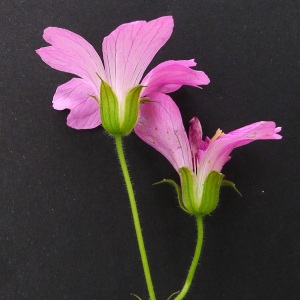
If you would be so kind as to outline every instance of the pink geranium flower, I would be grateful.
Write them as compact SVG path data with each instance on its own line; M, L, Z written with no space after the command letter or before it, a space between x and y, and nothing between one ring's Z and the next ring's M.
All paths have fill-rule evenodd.
M117 112L122 123L126 117L125 106L126 97L137 85L142 85L138 99L144 98L155 100L153 96L162 93L169 93L178 89L183 85L195 86L208 84L209 80L205 73L190 69L197 64L192 60L167 61L158 65L141 80L146 69L155 55L170 37L173 29L173 19L170 15L147 22L143 21L138 21L121 25L104 39L102 46L104 64L94 48L82 37L68 30L54 27L45 28L43 37L51 46L44 47L36 50L44 62L55 69L77 75L80 78L74 78L57 88L53 101L53 107L58 110L69 109L70 113L67 119L67 124L76 129L87 129L96 127L101 124L99 106L101 102L100 95L101 79L110 87L117 100Z
M136 134L144 141L153 147L167 158L173 166L179 173L181 179L182 193L182 203L185 210L193 214L199 213L203 207L203 194L205 190L205 183L210 174L220 174L220 176L214 177L218 182L218 188L220 187L223 177L220 173L225 163L230 159L229 155L234 148L242 146L257 140L276 139L283 138L278 133L282 128L276 127L275 123L270 121L263 121L252 124L225 134L219 128L212 140L207 137L202 141L202 129L198 118L194 117L190 122L189 137L186 133L182 121L179 109L169 95L159 95L160 102L147 103L143 104L140 110L140 117L135 129ZM185 188L186 183L190 186Z

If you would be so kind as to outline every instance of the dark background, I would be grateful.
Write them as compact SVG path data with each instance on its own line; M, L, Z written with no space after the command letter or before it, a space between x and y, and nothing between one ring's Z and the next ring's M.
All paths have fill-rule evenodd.
M227 132L259 120L273 120L283 128L281 141L259 141L233 151L231 160L223 170L229 180L234 181L243 195L242 199L232 190L223 189L218 209L205 220L205 238L201 261L191 290L186 299L248 299L299 299L300 266L299 219L300 215L299 182L299 105L297 97L299 77L299 6L296 1L137 1L0 1L0 72L0 133L0 299L132 299L131 292L148 299L127 197L114 148L114 142L101 128L85 131L77 131L66 126L67 111L57 112L50 106L56 87L74 76L51 69L33 51L47 44L41 39L44 28L51 26L63 27L82 35L101 53L101 40L120 24L141 19L149 20L165 15L174 15L175 27L171 39L156 56L148 70L164 60L195 58L200 69L206 72L212 83L202 90L185 87L172 95L181 110L185 124L195 115L200 118L206 135L212 136L219 126ZM173 190L169 185L151 186L166 177L178 180L178 176L166 159L136 137L134 133L125 139L127 156L136 193L144 235L158 300L164 299L182 287L193 252L196 234L194 220L180 210Z

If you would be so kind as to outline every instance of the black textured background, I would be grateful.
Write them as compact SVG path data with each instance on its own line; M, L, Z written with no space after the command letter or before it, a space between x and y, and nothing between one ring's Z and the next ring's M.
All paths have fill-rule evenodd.
M86 131L78 131L68 128L65 123L67 112L58 112L51 108L52 97L57 87L73 76L52 69L43 63L34 50L47 44L42 39L43 29L49 26L63 27L82 35L100 52L102 39L120 24L141 19L149 20L165 15L173 15L175 22L174 32L170 40L156 56L149 68L167 59L196 59L199 68L207 73L212 83L202 90L185 87L172 95L182 111L185 126L195 114L201 119L205 134L211 136L219 126L227 132L259 120L273 120L283 128L281 141L259 141L234 151L230 162L223 170L229 180L234 181L243 195L242 199L231 190L223 190L219 207L212 216L205 219L205 239L201 261L188 299L205 300L299 299L300 263L299 221L300 215L299 182L299 86L299 1L215 1L100 1L0 1L0 146L0 299L75 299L132 299L130 292L138 294L145 300L147 295L127 197L115 153L113 140L105 134L102 128ZM165 177L178 180L177 175L165 158L131 134L125 141L127 156L136 193L144 235L158 300L164 299L182 286L193 252L196 233L193 219L180 211L171 186L151 186Z

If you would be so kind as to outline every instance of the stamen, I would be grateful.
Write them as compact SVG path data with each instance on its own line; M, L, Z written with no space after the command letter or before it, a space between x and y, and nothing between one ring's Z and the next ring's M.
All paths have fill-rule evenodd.
M209 144L210 144L212 143L220 137L224 135L224 132L219 128L218 128L215 134L210 140Z

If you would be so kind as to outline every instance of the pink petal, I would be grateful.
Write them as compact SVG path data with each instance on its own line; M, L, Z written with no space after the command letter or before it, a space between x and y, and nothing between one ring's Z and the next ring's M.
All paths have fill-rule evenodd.
M73 128L78 129L89 129L97 127L101 124L100 117L100 111L98 102L90 95L95 95L94 87L88 84L84 80L77 78L73 78L68 82L58 87L54 96L53 101L53 107L58 110L70 109L70 112L67 118L67 125Z
M107 74L107 81L112 87L119 99L123 99L128 90L137 85L140 81L145 70L155 55L170 37L173 29L173 20L171 16L167 16L156 19L149 22L143 21L138 21L121 25L103 40L103 55L105 67Z
M80 36L68 30L54 27L49 27L45 29L43 37L44 37L45 41L53 46L44 47L35 51L39 54L43 61L53 68L62 71L71 73L77 75L82 78L91 81L98 90L101 83L96 73L98 73L101 77L105 79L103 65L99 56L93 47L84 39Z
M198 171L200 168L202 175L202 179L205 179L209 172L213 170L220 172L224 164L228 161L230 152L235 148L242 146L257 140L277 139L281 139L283 137L277 133L282 129L280 127L276 127L275 123L271 121L261 121L241 128L224 135L220 137L209 145L199 164Z
M148 102L141 104L139 119L134 130L139 137L166 157L177 171L182 166L192 167L192 159L188 140L182 121L180 112L174 101L168 96L164 94L157 94L159 93L151 95L151 100L156 102Z
M197 87L200 85L205 85L209 84L210 80L204 72L191 69L192 66L196 66L195 60L185 60L177 61L171 60L173 61L167 61L160 64L150 71L145 77L142 82L142 85L146 86L142 93L142 96L146 96L154 92L169 93L177 90L183 85L187 85Z
M191 150L192 156L195 157L197 153L200 148L202 141L202 128L199 119L196 117L195 117L190 120L189 137L189 142Z

